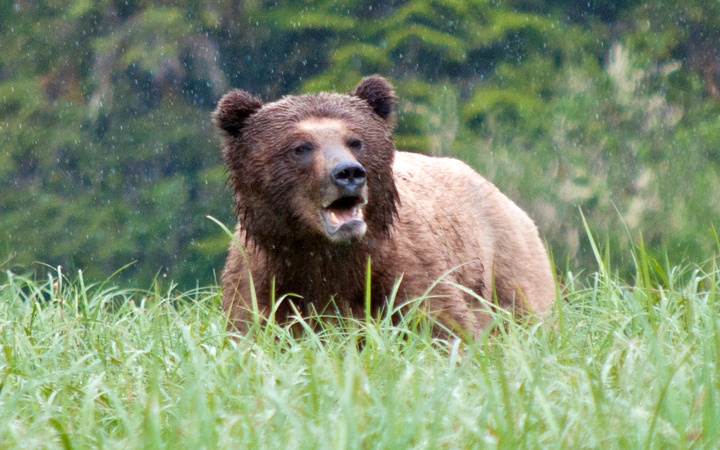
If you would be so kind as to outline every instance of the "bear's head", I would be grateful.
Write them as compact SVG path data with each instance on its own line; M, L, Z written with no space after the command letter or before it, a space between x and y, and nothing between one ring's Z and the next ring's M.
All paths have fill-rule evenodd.
M223 132L223 156L235 194L234 198L236 210L247 236L263 246L274 246L289 242L321 240L332 244L361 242L387 235L397 213L398 194L394 182L392 168L395 150L392 138L394 123L393 110L395 95L391 83L379 76L372 76L362 80L351 94L322 93L313 95L287 96L277 101L265 104L258 98L242 90L233 90L223 97L213 115L214 122Z

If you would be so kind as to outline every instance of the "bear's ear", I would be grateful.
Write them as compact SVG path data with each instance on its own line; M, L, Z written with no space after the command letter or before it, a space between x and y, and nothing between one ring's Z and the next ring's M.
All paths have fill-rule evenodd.
M260 99L243 90L236 89L229 92L222 97L217 107L212 116L215 124L220 128L232 136L237 136L242 129L247 118L261 108L264 105Z
M381 118L386 119L392 114L396 96L392 86L386 79L378 75L374 75L365 78L360 82L352 94L366 101Z

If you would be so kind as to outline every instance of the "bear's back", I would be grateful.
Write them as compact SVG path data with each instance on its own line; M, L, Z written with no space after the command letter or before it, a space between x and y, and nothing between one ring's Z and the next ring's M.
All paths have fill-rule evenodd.
M399 218L394 235L398 252L407 263L400 267L415 267L409 261L421 261L420 267L435 267L435 273L416 274L433 280L449 271L450 280L474 290L489 301L496 294L501 306L512 307L520 303L523 310L545 311L555 298L555 287L548 258L534 222L514 203L489 182L466 164L456 159L443 157L434 157L398 151L393 168L400 201Z

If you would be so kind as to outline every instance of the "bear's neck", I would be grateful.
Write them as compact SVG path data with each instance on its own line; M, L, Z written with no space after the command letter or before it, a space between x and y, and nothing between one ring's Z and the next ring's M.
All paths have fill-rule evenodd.
M318 310L322 309L333 297L337 303L352 307L362 305L366 290L366 282L368 259L371 254L375 257L380 253L376 251L386 239L384 235L380 238L367 237L363 240L344 245L330 243L324 239L306 239L274 244L270 247L261 246L266 254L268 268L275 278L276 296L295 293L303 299L292 298L293 303L307 305L311 304Z

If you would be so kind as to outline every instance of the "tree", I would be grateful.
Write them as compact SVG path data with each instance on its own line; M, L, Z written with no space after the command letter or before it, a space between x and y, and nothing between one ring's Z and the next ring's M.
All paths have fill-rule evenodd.
M642 229L653 249L667 247L673 256L708 254L714 247L707 230L717 222L720 209L707 193L718 189L719 107L718 7L716 3L678 2L531 0L394 0L240 1L232 0L71 0L62 4L47 0L18 0L0 4L0 253L0 262L30 270L35 261L84 269L87 278L102 279L134 260L118 279L146 285L160 273L186 286L211 282L224 257L228 239L206 215L233 223L231 197L220 161L218 140L208 117L221 93L240 86L269 100L297 91L348 90L364 75L379 73L392 78L401 98L396 144L400 148L461 157L476 167L533 214L561 260L567 254L577 264L589 261L578 207L615 242Z

